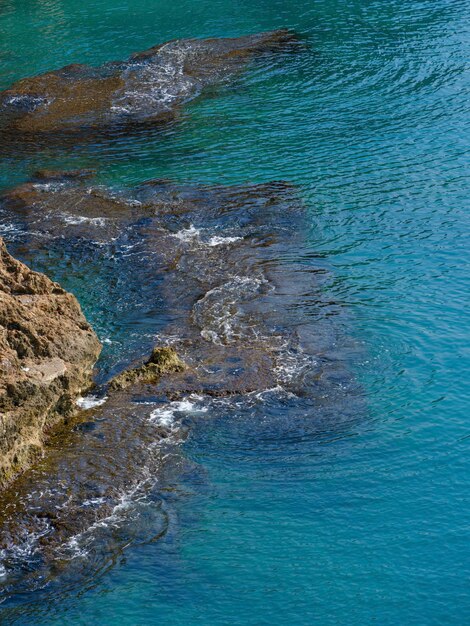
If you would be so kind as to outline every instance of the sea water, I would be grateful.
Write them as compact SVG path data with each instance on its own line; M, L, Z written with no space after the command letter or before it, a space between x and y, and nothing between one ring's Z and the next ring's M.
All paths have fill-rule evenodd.
M0 4L0 84L3 89L20 78L75 62L98 64L179 37L232 36L287 26L298 31L310 50L282 61L266 60L187 107L176 124L153 133L61 149L25 150L1 155L0 180L4 188L26 179L34 169L95 167L102 183L127 186L153 177L222 184L286 180L296 185L308 209L309 221L301 262L323 272L322 295L342 309L334 323L356 345L348 362L360 389L364 407L355 420L341 421L341 413L315 426L314 417L292 411L277 389L232 404L182 405L153 414L155 419L191 421L190 437L181 447L188 466L164 498L168 530L151 541L133 543L79 584L13 595L0 608L0 622L20 624L103 624L107 625L188 624L427 624L465 624L470 613L469 496L468 309L468 192L470 120L468 61L470 50L470 8L461 0L317 0L200 0L3 0ZM124 348L125 336L104 320L105 305L98 305L100 286L60 268L55 277L76 294L105 344L104 360ZM322 317L322 309L307 292L302 310L309 324Z

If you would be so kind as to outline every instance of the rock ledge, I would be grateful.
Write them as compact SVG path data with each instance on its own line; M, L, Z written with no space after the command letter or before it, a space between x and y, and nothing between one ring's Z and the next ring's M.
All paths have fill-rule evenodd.
M33 271L10 255L0 237L0 488L4 486L34 461L41 453L48 430L56 424L64 420L75 411L75 400L91 383L92 368L101 351L101 344L83 315L76 298L44 275Z

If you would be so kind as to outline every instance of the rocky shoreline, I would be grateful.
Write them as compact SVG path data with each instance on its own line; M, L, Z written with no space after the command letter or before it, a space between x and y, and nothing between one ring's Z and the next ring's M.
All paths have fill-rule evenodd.
M0 237L0 488L4 487L42 454L46 435L54 425L72 415L75 409L75 399L90 386L92 381L92 369L101 351L101 345L96 335L84 318L76 298L42 274L34 272L9 254L4 243Z
M220 401L225 410L236 407L237 398L261 404L265 393L304 406L306 416L311 406L327 414L342 400L351 379L348 370L335 355L335 338L328 325L308 324L300 313L306 293L335 316L335 303L323 302L319 277L298 258L305 232L306 210L295 187L285 181L240 185L207 185L156 179L120 189L99 184L92 171L42 171L0 195L0 225L7 224L15 253L66 285L69 277L80 273L88 285L97 285L89 311L102 304L91 325L106 318L115 335L126 338L116 361L100 358L95 378L92 371L102 346L73 296L43 274L30 270L0 246L0 363L3 369L0 387L0 555L9 573L20 569L15 554L29 554L32 570L47 578L59 564L75 558L91 531L102 527L122 509L123 499L148 497L186 432L185 417ZM234 39L173 41L133 56L128 60L93 68L75 65L22 81L0 95L0 133L21 138L128 129L173 119L179 107L205 87L233 74L253 56L289 50L299 42L291 32L285 30ZM111 536L99 539L123 545L125 540Z
M224 80L235 73L253 56L286 51L298 45L298 38L287 29L230 39L174 40L135 54L125 61L110 62L98 67L77 64L19 81L0 94L0 138L16 143L24 138L35 141L41 136L86 133L113 129L128 132L132 126L160 123L174 118L182 104L198 95L204 87ZM46 433L60 421L66 419L76 410L75 400L91 383L92 368L101 350L98 338L86 321L75 298L45 276L32 271L9 255L2 241L0 251L0 332L1 376L0 389L0 490L42 454ZM82 182L93 175L86 171L67 173L42 171L31 180L4 195L1 206L9 219L19 217L31 228L63 237L103 237L106 242L134 225L145 216L151 217L166 204L175 210L171 200L171 188L160 190L161 199L156 203L120 197L98 187L86 188ZM120 374L114 384L121 385L134 374ZM145 370L156 372L159 366L154 363ZM97 233L95 226L101 226L102 233Z
M35 551L49 562L68 553L67 543L113 515L124 494L151 488L161 471L165 449L184 438L185 428L173 415L185 415L186 408L218 402L236 402L236 398L255 398L269 391L327 408L338 399L334 389L347 383L349 375L344 366L328 357L328 339L319 326L309 327L296 315L303 291L312 290L312 275L288 254L301 246L305 209L295 188L282 181L259 185L229 186L190 185L156 179L131 188L112 189L96 184L90 172L44 173L0 196L0 213L5 215L32 256L39 259L46 251L55 257L67 256L67 268L82 268L90 257L95 260L88 273L108 266L111 277L120 276L123 280L104 283L107 315L117 314L124 329L127 315L132 326L133 309L128 307L129 291L137 275L144 292L134 292L140 315L155 317L155 304L161 301L161 316L167 320L163 330L150 346L143 337L140 350L147 350L148 358L129 359L109 371L93 391L94 398L51 438L47 456L0 495L1 550L9 554L12 546L36 538ZM28 494L26 499L16 497L15 493Z

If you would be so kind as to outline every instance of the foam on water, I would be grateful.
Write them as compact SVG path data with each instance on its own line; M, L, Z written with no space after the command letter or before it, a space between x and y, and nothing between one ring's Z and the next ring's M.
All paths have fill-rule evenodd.
M33 186L35 189L41 192L52 192L57 191L65 187L66 187L67 183L63 181L55 181L49 182L34 183Z
M21 95L11 96L5 99L4 105L12 105L20 110L25 109L29 110L33 110L41 106L46 106L50 105L53 101L53 99L39 96L35 96L30 94L23 94Z
M154 409L150 415L150 420L156 424L168 429L173 437L178 434L180 429L179 422L183 416L207 413L207 407L200 404L204 397L198 396L191 396L183 400L171 402L167 405Z
M102 227L106 225L107 219L103 217L94 217L94 218L83 216L74 216L63 213L62 212L61 216L64 221L65 222L71 225L77 225L86 223L92 225Z
M218 236L213 236L208 240L207 245L214 247L212 246L227 245L242 240L242 237Z
M127 84L122 93L116 96L111 110L116 113L125 115L130 114L135 115L141 113L148 116L148 111L154 109L155 113L171 110L175 101L182 101L196 94L199 90L197 81L184 73L184 63L191 48L190 44L169 42L161 47L157 55L149 60L130 64L123 76Z
M240 303L256 296L262 286L267 282L263 279L245 276L236 276L229 281L208 291L193 307L193 320L199 325L201 336L208 341L221 345L228 344L240 338L245 334L251 335L254 331L243 323L243 314L240 308Z
M181 241L185 242L189 242L199 237L202 231L191 224L188 228L179 231L174 234L174 238L175 237Z
M176 232L173 236L186 243L191 243L196 242L201 246L205 245L212 247L227 245L242 240L243 238L239 236L230 236L212 235L207 236L207 233L210 233L209 229L201 228L197 228L192 224L187 228Z
M318 359L317 359L311 355L304 353L301 348L293 350L287 346L279 350L279 358L275 370L277 376L280 382L285 384L294 381L304 373L312 370L318 366Z
M101 397L94 396L92 395L83 397L79 397L76 401L76 403L81 409L86 410L98 407L104 405L108 398L107 396Z
M109 529L117 529L126 522L129 512L139 504L146 502L148 497L148 485L155 482L156 478L149 475L144 478L136 481L127 489L117 496L117 501L108 515L99 519L84 530L71 537L63 544L57 547L56 552L58 558L68 558L72 560L79 558L85 559L92 553L96 541L100 539L99 531L106 531ZM101 504L102 500L97 499L92 502L94 506ZM82 506L90 506L90 501L85 501Z

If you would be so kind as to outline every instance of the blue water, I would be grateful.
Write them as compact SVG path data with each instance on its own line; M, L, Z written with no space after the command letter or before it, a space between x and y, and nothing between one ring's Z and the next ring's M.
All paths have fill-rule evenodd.
M356 420L335 429L335 422L312 430L283 424L282 407L220 412L212 419L196 420L184 448L189 470L167 496L171 530L159 541L129 548L104 572L72 593L36 603L34 595L11 600L3 615L7 623L136 625L175 624L461 625L469 620L470 431L467 383L470 371L468 294L470 105L469 101L470 5L460 0L323 0L193 1L189 0L5 0L0 3L0 83L3 88L22 77L76 61L101 63L176 37L230 36L285 26L293 28L309 42L310 52L257 64L234 81L186 108L178 123L158 133L96 144L9 155L0 162L3 187L24 180L34 168L96 166L103 183L128 184L154 177L227 184L285 179L297 185L308 207L310 224L305 261L325 270L324 295L342 306L337 325L357 346L350 365L363 393L365 408ZM63 277L94 321L98 317L86 281Z

